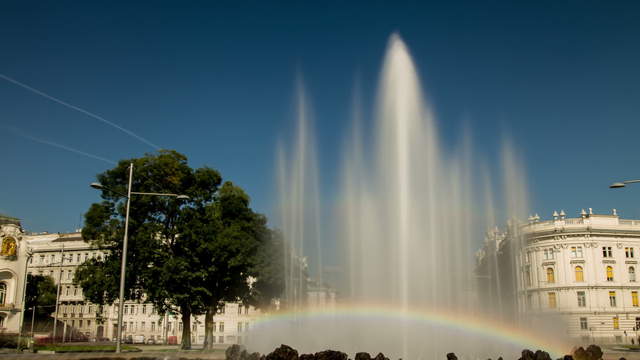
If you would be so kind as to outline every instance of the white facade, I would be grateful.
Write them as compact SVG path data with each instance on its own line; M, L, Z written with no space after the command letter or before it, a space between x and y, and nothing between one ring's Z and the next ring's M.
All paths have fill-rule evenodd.
M60 287L58 314L58 336L68 339L72 336L82 335L92 340L116 339L118 305L99 306L85 301L81 288L74 285L73 280L76 269L85 261L92 258L100 258L105 255L102 251L92 248L90 244L84 241L79 232L64 234L40 234L28 235L23 232L17 219L8 218L4 223L0 216L0 239L7 244L15 240L15 255L0 255L0 307L0 333L17 333L19 328L19 320L22 309L23 281L27 274L51 276ZM182 335L182 323L179 316L171 314L159 315L150 303L125 302L123 316L123 339L130 337L135 340L176 343L180 343ZM260 313L254 308L231 302L225 304L224 309L214 316L215 327L214 338L215 343L223 345L245 342L248 330ZM192 317L192 344L204 343L204 315ZM52 329L55 313L52 308ZM27 251L33 254L29 260ZM0 250L5 251L5 245Z
M10 217L0 216L0 333L18 333L20 318L23 306L23 286L26 256L26 247L19 221Z
M558 315L567 323L567 335L589 341L628 343L638 340L640 321L640 310L638 297L640 292L640 278L638 262L640 258L640 220L621 220L614 210L612 215L597 215L583 210L578 218L566 218L563 211L559 214L555 211L553 220L540 222L537 216L530 219L530 223L521 227L524 241L518 257L519 276L518 283L518 308L521 314L542 317L549 315Z

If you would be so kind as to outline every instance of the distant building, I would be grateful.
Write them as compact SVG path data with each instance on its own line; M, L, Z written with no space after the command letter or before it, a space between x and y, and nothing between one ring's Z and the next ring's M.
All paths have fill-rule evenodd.
M327 284L316 280L308 280L306 289L307 293L307 306L313 308L334 309L336 306L336 290L332 288Z
M529 317L542 320L549 316L564 320L567 335L587 341L629 343L640 335L640 312L639 299L640 285L637 274L640 255L640 220L620 219L615 210L609 215L594 214L590 211L582 210L578 218L566 218L564 211L554 212L552 221L540 221L538 216L530 217L528 223L512 226L504 232L495 231L478 253L476 276L490 285L482 295L484 301L501 298L517 308L516 319L523 321ZM515 281L504 280L504 274L517 274ZM490 239L498 239L497 251ZM511 248L513 252L503 252L504 248ZM516 288L517 296L512 296Z
M60 287L58 314L58 328L64 330L57 336L64 336L68 339L71 334L80 334L91 339L107 339L112 340L116 339L118 305L99 306L85 300L81 288L73 285L73 278L78 266L88 259L101 258L106 254L102 251L94 248L82 238L80 232L61 234L51 234L45 233L28 235L24 233L17 218L0 217L0 238L2 242L0 261L0 333L17 333L19 328L19 320L22 309L23 282L27 274L51 276ZM123 339L134 338L157 342L182 342L182 321L177 315L171 314L159 315L150 303L125 302L123 309ZM259 311L252 307L246 307L238 303L228 302L214 317L214 343L223 345L245 343L248 329L259 315ZM204 343L204 315L192 317L192 344ZM31 251L32 255L27 264L27 251ZM52 327L56 312L52 311Z

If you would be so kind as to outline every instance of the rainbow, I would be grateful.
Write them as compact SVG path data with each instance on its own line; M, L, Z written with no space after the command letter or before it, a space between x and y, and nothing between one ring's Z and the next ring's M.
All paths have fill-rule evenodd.
M283 311L267 314L255 320L254 326L260 328L278 322L305 319L340 318L345 319L366 319L403 320L421 323L477 335L487 339L491 339L501 342L515 345L533 350L540 349L549 352L552 357L557 358L570 353L571 347L558 339L543 338L538 334L528 331L475 314L438 310L410 309L406 310L386 305L342 305L332 308L311 308L295 311Z

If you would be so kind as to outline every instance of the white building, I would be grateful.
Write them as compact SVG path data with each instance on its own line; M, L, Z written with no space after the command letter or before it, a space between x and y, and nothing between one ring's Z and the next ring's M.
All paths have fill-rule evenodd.
M564 212L554 212L553 220L540 222L536 216L521 228L524 240L519 260L520 270L518 306L521 312L538 316L553 314L560 315L566 322L568 335L603 342L629 343L638 339L640 323L639 293L640 289L637 274L640 255L640 221L620 219L615 210L609 215L593 214L590 208L588 212L582 210L579 218L566 218Z
M0 215L0 333L16 333L19 327L20 317L23 307L22 300L26 253L27 248L20 223L18 219Z
M26 276L25 271L30 274L51 276L60 287L58 311L58 326L62 333L58 332L57 336L64 336L68 339L72 334L85 336L92 340L116 339L118 305L99 306L85 301L81 288L73 284L74 274L78 266L88 259L104 257L104 253L83 240L79 232L64 234L49 234L45 233L28 235L24 233L17 218L0 217L0 237L2 244L0 255L0 332L17 333L19 328L19 320L22 309L23 281ZM159 315L150 303L125 302L123 314L123 338L144 339L144 341L180 343L182 334L182 323L179 316L171 314ZM245 342L248 330L259 315L259 311L252 307L246 307L238 303L229 302L214 318L215 325L214 340L216 344L232 344ZM192 343L199 344L204 343L204 315L192 317ZM55 311L51 320L53 326ZM27 251L33 255L29 259Z

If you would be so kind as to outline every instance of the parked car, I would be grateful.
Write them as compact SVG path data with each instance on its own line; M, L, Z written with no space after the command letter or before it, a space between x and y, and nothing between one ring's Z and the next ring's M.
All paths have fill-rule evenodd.
M148 339L146 343L149 344L154 344L156 343L154 339L153 338L149 338L151 339Z
M137 335L133 336L133 340L132 338L134 344L144 344L145 342L145 337L142 335Z

